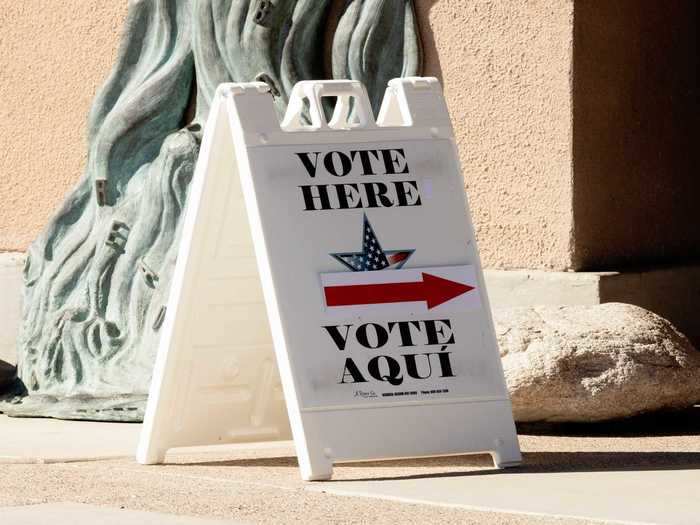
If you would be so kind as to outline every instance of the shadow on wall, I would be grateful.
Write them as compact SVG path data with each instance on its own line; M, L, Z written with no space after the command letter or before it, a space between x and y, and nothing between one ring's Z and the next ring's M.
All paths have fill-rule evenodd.
M433 28L430 23L430 12L432 8L439 0L415 0L415 5L422 45L423 55L423 76L435 76L444 87L444 84L441 65Z
M689 261L700 257L700 230L697 226L697 197L700 193L696 131L697 123L697 3L693 0L662 2L631 0L600 2L581 0L574 3L574 47L573 54L574 268L578 270L619 269L626 265Z

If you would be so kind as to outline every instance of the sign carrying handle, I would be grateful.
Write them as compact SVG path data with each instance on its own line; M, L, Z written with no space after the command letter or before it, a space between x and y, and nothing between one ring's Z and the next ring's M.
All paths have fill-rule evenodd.
M365 88L359 81L347 80L329 80L327 81L302 81L297 83L292 90L287 111L280 127L286 131L314 130L327 129L345 130L363 128L375 128L376 125L367 93ZM327 121L323 109L322 100L325 96L337 99L331 119ZM306 124L303 119L305 109L308 109L308 114L311 124Z

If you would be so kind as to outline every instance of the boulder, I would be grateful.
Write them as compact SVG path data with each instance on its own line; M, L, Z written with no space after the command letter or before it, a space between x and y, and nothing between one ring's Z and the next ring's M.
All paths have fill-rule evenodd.
M642 308L626 304L608 303L594 306L533 307L495 310L494 319L506 380L512 398L515 420L521 422L591 422L622 418L656 410L686 408L700 401L700 352L667 320Z

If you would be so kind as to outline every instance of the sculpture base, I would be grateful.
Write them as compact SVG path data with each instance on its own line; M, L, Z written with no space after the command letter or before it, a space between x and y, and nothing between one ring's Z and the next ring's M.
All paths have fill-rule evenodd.
M42 417L72 420L109 421L116 422L142 422L148 395L128 395L105 398L95 398L83 396L60 398L43 395L31 395L22 397L18 396L0 398L0 412L12 417Z

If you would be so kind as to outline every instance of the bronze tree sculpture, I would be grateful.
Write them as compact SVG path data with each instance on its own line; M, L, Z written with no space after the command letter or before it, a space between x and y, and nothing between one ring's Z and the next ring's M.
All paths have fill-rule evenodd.
M419 73L421 54L412 0L131 0L118 60L102 89L95 99L88 120L88 159L84 175L39 238L30 247L24 272L25 282L23 316L18 349L18 391L0 409L12 415L43 415L72 418L135 420L141 419L178 244L179 226L197 156L202 129L215 88L222 82L263 80L269 84L279 115L284 112L292 86L301 79L348 78L364 81L376 112L388 79Z

